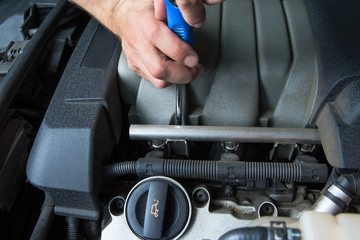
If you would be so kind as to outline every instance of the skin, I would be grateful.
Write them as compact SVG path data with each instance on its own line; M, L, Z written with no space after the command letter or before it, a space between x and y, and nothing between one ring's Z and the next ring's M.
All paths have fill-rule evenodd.
M92 15L111 31L121 38L122 42L122 48L127 60L129 68L145 79L151 82L158 88L164 88L174 83L183 84L191 82L204 70L200 63L198 55L193 48L183 41L166 26L166 13L164 0L75 0L73 1ZM177 3L186 21L192 26L197 28L204 24L206 15L205 12L204 3L209 4L218 4L225 0L176 0Z

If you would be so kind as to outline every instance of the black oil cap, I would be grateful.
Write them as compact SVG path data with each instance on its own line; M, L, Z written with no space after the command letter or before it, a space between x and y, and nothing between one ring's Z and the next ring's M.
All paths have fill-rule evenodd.
M191 210L190 200L187 193L179 183L172 179L165 177L150 177L140 182L132 189L127 198L125 208L125 214L126 220L132 232L140 238L148 240L161 239L171 239L178 238L185 230L190 220Z

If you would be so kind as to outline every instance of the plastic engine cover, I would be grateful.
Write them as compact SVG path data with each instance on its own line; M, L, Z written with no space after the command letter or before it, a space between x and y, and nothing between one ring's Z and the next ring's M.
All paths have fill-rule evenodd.
M314 104L315 92L317 85L317 67L312 34L306 10L302 0L289 1L269 0L247 0L243 1L233 0L227 0L221 5L207 6L207 21L203 27L195 31L196 39L194 48L200 54L200 63L204 65L205 72L197 79L190 84L186 85L185 102L185 123L189 125L237 126L290 127L303 127L307 126ZM132 105L129 115L131 123L151 124L174 124L175 100L175 85L165 89L158 89L148 82L129 70L123 53L120 58L118 69L122 96L124 103Z
M103 159L111 154L113 146L119 142L121 123L121 109L119 92L116 79L116 67L120 52L120 46L116 37L99 25L96 21L92 20L87 27L76 47L58 86L42 123L34 144L27 164L27 176L32 184L48 193L54 200L56 214L89 219L98 219L100 212L98 204L98 194L101 183L101 168Z

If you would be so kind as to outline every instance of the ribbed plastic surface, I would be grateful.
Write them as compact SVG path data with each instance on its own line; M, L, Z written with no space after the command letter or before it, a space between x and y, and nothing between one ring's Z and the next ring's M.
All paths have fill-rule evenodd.
M269 178L276 179L282 181L292 181L299 182L301 179L301 168L300 164L295 163L274 163L254 162L245 162L246 176L246 180L263 180Z
M174 177L192 179L203 179L212 180L216 179L216 161L209 161L189 160L164 160L164 167L163 171L165 176L169 176Z
M109 165L111 166L104 167L103 172L103 176L107 178L113 178L119 176L130 174L135 174L136 172L136 161L130 161L128 162L121 162L117 164Z

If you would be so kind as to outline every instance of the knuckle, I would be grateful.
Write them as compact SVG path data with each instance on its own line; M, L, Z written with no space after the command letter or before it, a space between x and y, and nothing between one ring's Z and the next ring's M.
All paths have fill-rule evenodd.
M123 52L125 56L127 63L128 67L131 69L132 66L134 66L134 54L130 51L128 51L128 49L123 48Z
M183 81L183 83L189 83L193 81L197 76L197 72L193 71L190 71L188 75L184 76Z
M125 36L125 40L128 45L132 47L136 45L137 39L135 35L133 34L128 34Z
M184 50L184 46L183 48L182 44L175 44L168 50L170 50L171 58L173 55L173 58L178 58L184 56L185 58Z
M138 68L133 64L129 62L128 65L128 66L132 71L137 72L138 70Z
M194 78L192 77L187 77L189 78L185 78L183 82L184 83L186 84L192 82Z
M166 76L166 71L165 67L160 64L157 64L153 66L149 69L150 74L154 77L154 78L163 80Z
M160 89L164 88L168 86L166 82L164 81L156 81L152 83L154 84L153 85L158 88Z
M193 77L187 74L178 79L177 83L185 84L190 83L193 79Z
M156 39L159 35L160 31L160 25L153 22L149 23L148 23L146 27L146 31L145 32L148 38L148 39L152 40Z
M141 72L140 69L133 63L135 62L133 57L135 57L131 54L125 54L125 55L127 62L128 68L134 72L138 74L142 73Z

